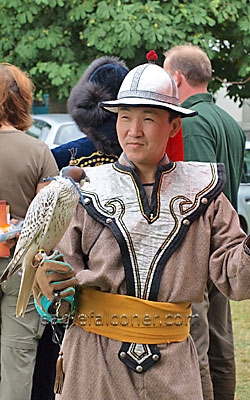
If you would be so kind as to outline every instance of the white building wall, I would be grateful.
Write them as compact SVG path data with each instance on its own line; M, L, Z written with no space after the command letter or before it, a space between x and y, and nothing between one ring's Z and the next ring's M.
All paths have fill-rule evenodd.
M223 87L215 93L214 96L216 100L216 104L225 110L239 123L246 133L249 138L250 138L250 99L245 99L241 108L239 102L235 102L231 99L228 97L226 97L226 89L227 88Z
M241 108L239 102L235 102L231 99L228 97L226 97L226 89L227 88L223 87L221 89L216 92L214 96L216 100L216 104L227 111L242 127L246 132L248 136L249 134L250 136L250 99L245 99Z
M227 111L237 122L241 122L243 118L242 106L240 109L239 104L239 102L235 102L231 99L228 97L226 97L226 89L227 88L223 87L215 93L216 104Z

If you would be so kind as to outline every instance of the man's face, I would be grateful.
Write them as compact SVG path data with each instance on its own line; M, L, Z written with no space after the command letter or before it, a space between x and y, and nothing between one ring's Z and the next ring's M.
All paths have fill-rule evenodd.
M141 166L145 165L155 167L162 158L165 152L167 142L170 137L175 135L179 128L175 126L178 124L179 118L178 118L169 123L169 112L165 110L146 107L123 107L125 106L119 108L117 121L117 131L119 143L129 159L137 166Z

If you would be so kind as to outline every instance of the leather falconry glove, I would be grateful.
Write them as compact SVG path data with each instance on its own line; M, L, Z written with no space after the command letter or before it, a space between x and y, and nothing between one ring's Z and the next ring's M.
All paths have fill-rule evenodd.
M38 266L33 287L33 292L35 304L37 310L41 316L50 322L56 311L58 318L67 313L72 313L74 308L74 303L75 287L77 284L76 274L70 264L64 262L62 254L56 252L48 259L45 258L43 262ZM60 307L57 306L60 302ZM57 322L62 322L58 320Z

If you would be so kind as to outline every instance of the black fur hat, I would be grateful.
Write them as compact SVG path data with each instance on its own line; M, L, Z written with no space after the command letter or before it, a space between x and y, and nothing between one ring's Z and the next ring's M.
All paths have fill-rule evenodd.
M127 67L123 61L116 57L103 56L92 62L86 70L78 83L72 90L67 104L69 112L79 127L81 131L85 133L96 148L106 154L112 154L119 155L122 151L117 139L116 128L116 122L117 116L108 112L100 107L99 103L103 101L111 100L117 97L117 94L124 78L129 71Z

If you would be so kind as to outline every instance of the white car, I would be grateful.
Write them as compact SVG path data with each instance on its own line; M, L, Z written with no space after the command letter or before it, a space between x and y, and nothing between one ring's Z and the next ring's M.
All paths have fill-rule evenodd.
M245 151L244 158L244 164L241 184L240 185L238 193L238 212L240 220L241 225L243 229L246 233L250 234L250 141L246 141Z
M54 148L60 145L70 141L82 138L87 135L80 131L80 130L75 122L69 114L33 114L33 124L27 132L29 134L38 138L44 142L48 145L50 149Z

